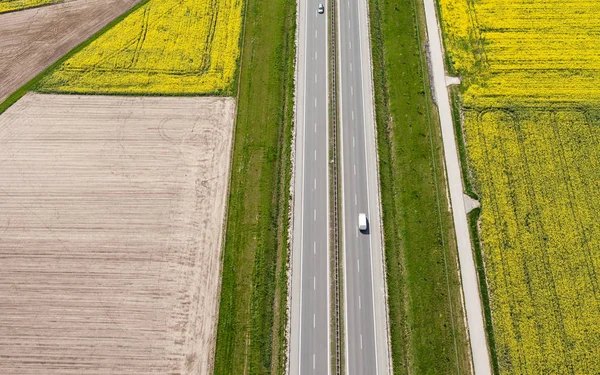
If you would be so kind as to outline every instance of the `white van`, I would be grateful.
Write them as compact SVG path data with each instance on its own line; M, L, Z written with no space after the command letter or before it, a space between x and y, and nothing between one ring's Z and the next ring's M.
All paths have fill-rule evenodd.
M368 224L367 223L367 217L365 213L360 213L358 217L358 229L361 231L366 231L367 229Z

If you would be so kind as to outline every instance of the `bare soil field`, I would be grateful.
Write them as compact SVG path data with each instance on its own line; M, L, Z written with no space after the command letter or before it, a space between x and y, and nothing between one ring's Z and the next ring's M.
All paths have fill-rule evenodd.
M228 180L235 102L232 98L196 98L73 96L30 94L25 96L0 116L0 374L209 374L211 369L218 308L222 232Z
M8 96L79 44L84 41L134 5L140 0L67 0L61 3L4 14L0 14L0 103L4 101Z

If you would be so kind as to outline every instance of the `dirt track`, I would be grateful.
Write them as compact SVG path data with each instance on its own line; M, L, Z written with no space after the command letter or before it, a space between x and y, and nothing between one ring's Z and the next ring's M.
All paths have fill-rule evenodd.
M10 13L0 14L0 104L11 94L65 54L137 3L140 0L67 0L62 3Z
M186 98L74 96L28 94L0 116L0 374L208 374L213 354L218 292L221 240L235 103L231 98Z

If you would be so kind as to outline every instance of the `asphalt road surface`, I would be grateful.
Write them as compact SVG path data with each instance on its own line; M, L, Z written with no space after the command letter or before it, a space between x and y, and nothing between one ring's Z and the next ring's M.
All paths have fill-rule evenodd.
M463 288L469 334L475 375L486 375L491 374L491 369L487 343L484 328L478 281L472 251L463 193L463 185L452 119L451 109L447 87L442 47L434 0L425 0L424 2L430 50L430 56L434 88L441 123L446 169L459 257L462 284Z
M329 259L328 124L328 58L327 9L322 15L317 12L319 0L299 0L296 101L296 116L294 182L294 198L292 274L292 297L290 355L290 374L330 374L330 333Z
M380 209L373 101L367 5L366 0L339 0L338 15L338 30L340 114L342 188L342 214L344 261L344 285L346 352L346 370L349 375L381 375L390 373L387 321L386 296L381 238ZM367 213L369 228L364 233L358 230L358 213Z

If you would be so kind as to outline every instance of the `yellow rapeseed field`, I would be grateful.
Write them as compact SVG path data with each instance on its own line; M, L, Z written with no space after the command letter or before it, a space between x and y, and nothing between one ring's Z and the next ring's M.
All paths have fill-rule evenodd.
M469 163L482 204L480 232L489 291L498 364L501 374L600 374L600 3L595 0L439 0L447 52L453 68L465 79L462 87L463 121Z
M150 0L97 39L66 61L53 72L43 79L38 89L43 92L97 93L116 94L155 94L176 95L199 94L229 94L234 79L239 51L239 43L242 21L243 0Z
M19 10L50 4L55 3L62 0L0 0L0 13L2 13Z

